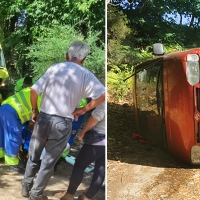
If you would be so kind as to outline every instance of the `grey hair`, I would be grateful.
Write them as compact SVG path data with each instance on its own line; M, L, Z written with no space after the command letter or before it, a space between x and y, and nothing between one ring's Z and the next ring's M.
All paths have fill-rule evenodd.
M71 43L69 47L68 52L67 52L69 57L73 59L79 60L83 60L88 54L90 51L90 46L85 43L81 41L76 41L72 43Z

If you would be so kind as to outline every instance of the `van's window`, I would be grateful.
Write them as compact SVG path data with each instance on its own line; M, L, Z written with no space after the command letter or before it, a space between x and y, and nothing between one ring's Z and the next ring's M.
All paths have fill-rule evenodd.
M163 141L162 131L163 121L163 99L162 68L162 61L161 61L154 64L151 64L151 66L147 66L146 68L139 72L136 71L136 96L138 115L141 132L144 137L148 140L152 141L155 143L162 143Z

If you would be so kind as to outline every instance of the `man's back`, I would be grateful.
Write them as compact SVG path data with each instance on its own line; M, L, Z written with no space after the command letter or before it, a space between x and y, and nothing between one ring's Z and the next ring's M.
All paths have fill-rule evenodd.
M62 63L58 63L50 67L44 75L38 80L36 84L31 87L38 93L44 92L42 103L41 106L41 111L50 114L66 117L73 118L72 113L78 105L82 97L88 97L94 98L98 97L104 92L104 88L98 79L87 69L73 62L66 62Z

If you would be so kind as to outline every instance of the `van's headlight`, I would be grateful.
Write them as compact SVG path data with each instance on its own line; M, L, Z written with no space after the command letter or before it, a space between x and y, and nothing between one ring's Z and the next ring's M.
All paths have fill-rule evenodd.
M199 71L199 56L196 54L189 54L187 55L186 70L186 75L188 83L193 86L197 84L197 82L198 84L200 80Z

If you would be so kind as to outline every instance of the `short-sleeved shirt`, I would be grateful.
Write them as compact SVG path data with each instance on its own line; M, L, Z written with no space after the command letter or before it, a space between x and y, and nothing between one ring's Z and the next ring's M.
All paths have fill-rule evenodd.
M105 124L105 102L101 104L94 109L91 114L97 121L98 119L98 122L93 128L97 133L104 134L106 133ZM103 145L103 147L106 143L106 139L103 140L93 144L94 145Z
M62 63L57 63L51 66L38 80L32 87L35 91L39 94L43 93L43 96L41 104L41 111L49 114L54 115L71 118L74 118L72 114L71 114L79 104L82 98L87 98L96 99L100 97L105 92L105 88L101 82L96 78L94 74L87 69L73 62L64 62Z
M91 114L97 121L98 119L98 123L92 128L96 131L101 134L105 134L105 102L101 104L94 109Z

